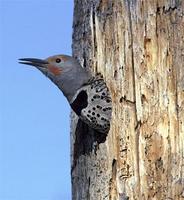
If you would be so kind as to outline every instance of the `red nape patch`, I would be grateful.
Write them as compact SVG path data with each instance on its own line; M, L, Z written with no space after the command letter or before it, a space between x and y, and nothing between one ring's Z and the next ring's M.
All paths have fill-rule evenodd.
M53 74L57 76L61 74L61 70L57 67L50 65L49 67L48 65L48 70Z

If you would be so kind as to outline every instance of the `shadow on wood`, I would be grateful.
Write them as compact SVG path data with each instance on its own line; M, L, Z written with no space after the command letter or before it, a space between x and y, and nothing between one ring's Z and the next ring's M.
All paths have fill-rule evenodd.
M91 128L86 124L79 119L77 125L75 133L76 139L75 138L74 151L74 158L75 162L81 155L89 155L92 151L96 153L97 150L100 143L104 143L106 140L106 138L108 133L104 134L96 131ZM75 166L76 162L74 165Z

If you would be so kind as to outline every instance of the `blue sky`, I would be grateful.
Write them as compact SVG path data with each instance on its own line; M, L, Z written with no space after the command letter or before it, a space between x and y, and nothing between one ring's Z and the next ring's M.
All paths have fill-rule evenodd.
M0 200L71 200L70 171L70 120L69 122L70 109L63 95L51 81L42 75L39 71L32 67L18 64L17 59L24 57L30 57L45 58L51 55L60 54L71 54L72 23L73 11L73 0L0 0Z

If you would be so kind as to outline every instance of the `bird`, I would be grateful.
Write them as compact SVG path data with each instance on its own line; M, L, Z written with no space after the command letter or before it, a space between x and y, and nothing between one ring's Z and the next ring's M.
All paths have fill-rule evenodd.
M82 67L78 60L71 56L67 55L55 55L49 57L45 59L31 58L20 58L18 63L36 67L39 70L47 77L62 91L68 102L73 110L83 122L93 129L100 133L108 133L110 128L110 124L112 112L112 101L110 93L106 83L105 82L102 75L100 73L93 75L91 71L85 67Z

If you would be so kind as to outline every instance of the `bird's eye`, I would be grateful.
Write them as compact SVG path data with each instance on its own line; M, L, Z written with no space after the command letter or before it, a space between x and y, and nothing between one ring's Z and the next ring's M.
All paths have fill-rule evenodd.
M60 57L59 59L58 57L56 60L56 63L60 63L61 61Z

